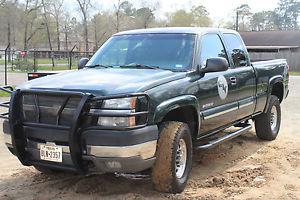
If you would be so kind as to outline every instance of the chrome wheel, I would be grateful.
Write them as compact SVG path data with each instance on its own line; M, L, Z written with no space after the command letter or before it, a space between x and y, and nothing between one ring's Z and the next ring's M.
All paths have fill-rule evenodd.
M272 131L274 131L276 128L278 121L278 117L277 110L275 106L273 106L271 110L270 117L270 123Z
M175 167L176 176L177 178L181 178L183 175L185 171L187 159L187 147L185 142L184 139L180 139L178 147L176 152Z

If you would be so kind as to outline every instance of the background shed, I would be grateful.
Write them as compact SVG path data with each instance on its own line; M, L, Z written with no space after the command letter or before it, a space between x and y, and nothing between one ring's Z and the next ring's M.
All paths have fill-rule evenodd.
M256 32L240 32L241 35L245 43L250 54L250 56L253 61L273 59L280 59L282 58L287 59L291 71L300 71L300 31L260 31Z

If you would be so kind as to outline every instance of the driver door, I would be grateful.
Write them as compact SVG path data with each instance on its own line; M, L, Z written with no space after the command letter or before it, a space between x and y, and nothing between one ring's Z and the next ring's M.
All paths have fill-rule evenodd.
M234 74L233 70L229 68L227 71L206 73L204 75L199 81L199 94L198 98L202 116L201 129L201 135L205 134L228 124L236 120L238 111L238 104L236 101L234 90L236 89L236 84L232 78ZM207 34L202 36L201 41L200 62L202 67L205 66L207 58L211 58L222 57L228 59L224 46L220 37L218 34Z

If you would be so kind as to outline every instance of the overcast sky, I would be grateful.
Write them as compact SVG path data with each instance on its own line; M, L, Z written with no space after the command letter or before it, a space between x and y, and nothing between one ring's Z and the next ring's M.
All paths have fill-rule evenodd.
M237 7L242 4L246 3L250 5L252 12L257 12L265 10L273 10L278 5L278 0L159 0L159 9L155 14L160 18L164 18L166 12L171 12L175 10L183 8L188 9L192 5L197 5L201 4L205 6L214 22L217 22L221 20L231 20L232 16L232 11ZM115 2L118 0L98 0L99 4L97 7L107 10L113 8L113 2ZM141 0L131 0L129 1L135 5L140 6ZM158 0L143 0L148 3L150 4Z

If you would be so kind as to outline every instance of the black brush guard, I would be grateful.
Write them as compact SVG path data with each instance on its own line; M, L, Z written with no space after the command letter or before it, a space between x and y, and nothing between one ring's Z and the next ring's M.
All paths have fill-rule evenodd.
M80 97L81 99L77 107L71 123L70 127L48 124L42 124L37 121L36 123L30 123L31 126L35 126L43 128L60 129L67 129L69 132L69 146L71 158L74 166L73 168L61 165L52 165L51 167L78 172L82 174L88 173L87 165L82 158L82 145L81 138L83 117L88 116L90 102L117 98L138 97L144 96L147 101L147 111L131 113L122 115L122 117L126 117L142 115L146 115L146 120L144 124L137 125L133 127L120 129L120 130L141 128L146 126L148 122L149 100L148 95L141 93L100 97L96 97L91 94L79 92L59 91L37 90L15 90L15 92L11 86L0 87L0 90L7 92L12 95L9 102L0 103L0 106L9 109L9 112L1 113L0 116L1 118L9 120L10 127L10 131L14 153L23 165L28 166L33 165L50 166L42 162L35 161L31 161L26 151L27 139L24 133L23 125L29 125L22 121L22 95L30 94L35 95L39 94L53 96L63 96L68 99L71 97ZM99 129L118 129L115 127L96 127ZM66 102L60 107L59 111L63 110L67 103ZM60 116L61 112L58 112L58 119ZM38 104L36 108L39 113ZM115 116L120 117L117 113Z
M4 87L0 87L0 90L5 92L9 94L10 95L12 94L14 90L13 87L9 86L2 86ZM10 101L6 101L4 102L0 102L0 107L4 108L8 110L10 106ZM8 116L9 116L9 112L3 112L5 113L0 113L0 118L5 119L9 119Z

